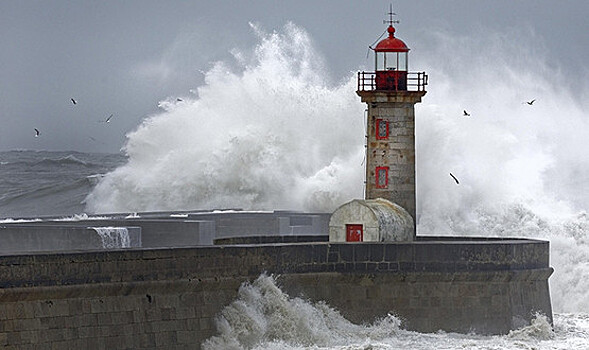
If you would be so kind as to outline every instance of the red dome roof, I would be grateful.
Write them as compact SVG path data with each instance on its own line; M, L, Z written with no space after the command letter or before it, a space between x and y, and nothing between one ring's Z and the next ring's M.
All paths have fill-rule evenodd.
M399 39L394 37L395 29L391 24L387 30L389 34L389 37L382 40L378 43L374 49L375 52L407 52L410 50L403 41Z

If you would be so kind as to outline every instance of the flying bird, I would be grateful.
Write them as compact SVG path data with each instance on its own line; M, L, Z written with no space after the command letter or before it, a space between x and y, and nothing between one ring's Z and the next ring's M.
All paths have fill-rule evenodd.
M457 185L459 184L459 180L451 173L450 172L450 176L453 178Z
M105 119L99 120L97 121L100 123L109 123L113 117L114 115L115 114L111 114L110 116Z
M470 116L470 112L469 114L466 110L463 110L463 116Z
M36 128L34 128L35 132L35 137L39 137L40 133L40 131Z
M534 105L532 104L536 101L535 100L534 98L533 100L524 102L529 105Z
M75 105L77 104L77 101L73 98L71 98L71 102Z

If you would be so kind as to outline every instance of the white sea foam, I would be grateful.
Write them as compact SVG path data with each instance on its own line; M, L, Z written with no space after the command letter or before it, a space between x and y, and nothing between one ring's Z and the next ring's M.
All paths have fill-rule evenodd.
M0 219L0 224L3 223L22 223L39 222L43 220L39 218L27 219L20 219L6 218L4 219Z
M100 237L102 241L102 247L106 249L121 248L130 248L130 238L128 230L126 227L89 227L94 230L95 230Z
M217 327L220 334L206 341L203 349L253 349L307 347L321 347L344 346L353 342L357 339L366 338L376 340L391 336L399 330L400 321L393 316L389 316L370 327L356 325L348 321L324 302L312 303L299 298L291 298L278 288L272 276L262 275L251 284L245 284L240 287L237 299L223 310L216 320Z
M516 330L512 330L508 335L510 338L518 340L528 340L526 341L534 340L549 340L555 337L554 331L552 330L552 326L546 316L541 314L536 314L536 317L532 320L531 325Z
M62 217L60 218L52 219L52 221L54 221L61 222L59 221L68 222L82 221L93 220L108 220L113 218L111 217L105 216L101 216L89 215L86 213L82 213L78 214L75 214L71 216Z

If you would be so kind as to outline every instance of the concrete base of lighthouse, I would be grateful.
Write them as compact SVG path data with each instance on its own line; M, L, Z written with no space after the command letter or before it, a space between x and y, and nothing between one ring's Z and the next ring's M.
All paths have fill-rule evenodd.
M413 219L409 213L402 207L385 199L379 198L371 200L353 200L339 207L332 215L329 222L329 242L344 242L354 240L361 242L388 242L395 241L408 242L414 240L415 232L415 228Z

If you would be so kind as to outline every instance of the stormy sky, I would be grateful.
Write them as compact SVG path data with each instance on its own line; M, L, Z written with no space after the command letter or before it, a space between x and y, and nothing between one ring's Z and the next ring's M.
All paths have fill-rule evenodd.
M118 152L125 143L125 134L135 129L145 117L158 113L158 102L167 99L184 98L203 83L203 71L207 71L215 61L230 61L232 49L245 50L253 48L258 40L249 23L256 23L266 31L281 30L288 21L305 29L311 36L317 49L323 56L333 85L347 78L354 72L372 65L366 58L367 46L373 43L386 28L383 24L390 1L308 0L287 1L265 0L236 1L172 0L165 1L143 0L70 1L60 0L5 0L0 3L0 149L67 150L90 152ZM432 33L438 32L453 36L471 38L486 32L496 32L514 36L514 42L538 47L537 53L559 69L570 84L581 95L586 93L584 80L589 74L589 2L584 0L549 1L545 0L497 1L467 0L405 0L394 2L394 11L398 14L397 35L405 41L416 55L431 43ZM34 128L40 129L40 137L34 137Z

